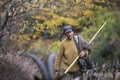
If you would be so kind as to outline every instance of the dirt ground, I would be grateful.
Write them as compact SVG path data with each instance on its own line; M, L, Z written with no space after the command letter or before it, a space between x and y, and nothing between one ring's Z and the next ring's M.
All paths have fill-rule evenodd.
M109 72L110 73L106 73L103 77L103 74L101 72L99 75L99 80L113 80L113 77L111 73Z
M113 80L113 78L112 73L108 72L110 73L106 73L103 77L103 74L101 73L99 73L99 77L98 80ZM85 80L86 80L86 78L82 79Z
M100 80L113 80L113 78L111 77L104 77L100 76L99 79Z

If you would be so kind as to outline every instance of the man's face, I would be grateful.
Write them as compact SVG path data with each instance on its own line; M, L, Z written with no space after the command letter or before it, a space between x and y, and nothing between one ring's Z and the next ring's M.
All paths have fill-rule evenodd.
M74 35L74 32L72 31L70 31L66 33L67 39L72 40Z

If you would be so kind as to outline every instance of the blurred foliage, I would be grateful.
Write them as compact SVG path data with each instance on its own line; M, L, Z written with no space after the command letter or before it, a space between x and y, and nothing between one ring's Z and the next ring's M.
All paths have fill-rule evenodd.
M56 42L58 41L55 42L50 45L49 46L47 49L46 54L57 53L58 53L58 51L60 44L59 46L60 42Z
M77 34L81 34L88 42L94 35L105 21L107 22L107 23L101 32L97 36L93 42L91 44L93 47L90 57L91 57L93 61L97 61L101 63L101 61L110 60L112 60L116 58L120 58L119 52L120 42L119 38L120 36L120 21L119 23L120 17L119 18L120 12L120 6L118 5L120 2L119 0L25 0L27 1L19 0L13 0L9 1L0 1L0 8L1 6L0 15L0 42L0 52L2 52L6 51L6 47L4 46L10 46L14 43L19 44L15 47L18 47L18 50L21 50L25 52L31 52L43 54L47 54L53 52L57 53L59 46L59 44L58 39L62 32L62 27L66 25L70 25L74 28L77 33ZM46 43L46 39L47 41L48 39L52 41L50 43Z
M32 43L29 49L28 48L28 52L33 52L31 53L40 54L38 53L44 54L46 52L47 48L47 46L45 46L44 42L42 40L38 40L38 41Z
M96 24L94 25L96 26L102 24L103 24L104 21L107 21L107 25L106 23L105 27L100 33L95 40L93 44L93 50L91 56L94 61L100 61L98 62L104 61L108 61L106 60L112 61L119 58L120 60L119 54L119 50L120 42L119 38L120 36L118 32L119 32L120 28L119 24L120 24L119 20L120 20L119 16L120 14L120 13L116 7L103 8L99 7L97 9L96 7L95 15L96 13L94 20ZM103 13L104 11L104 15Z

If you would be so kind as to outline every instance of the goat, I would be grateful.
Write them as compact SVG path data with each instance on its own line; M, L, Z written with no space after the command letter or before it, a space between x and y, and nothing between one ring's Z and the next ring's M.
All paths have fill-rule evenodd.
M29 64L32 62L30 60L20 57L17 55L10 54L2 55L1 53L0 58L0 80L34 80L34 76L33 76L36 71L35 66L35 65L31 64L33 65Z
M109 63L105 63L101 65L103 66L102 67L103 77L105 77L105 74L108 73L110 65Z
M46 68L46 67L41 60L42 59L40 59L36 56L32 54L28 53L30 54L26 54L27 57L29 57L36 62L40 70L41 73L42 71L42 74L43 80L50 80L50 77ZM37 79L39 78L34 77Z
M115 76L115 79L113 80L120 80L120 72L117 72Z
M113 70L113 74L112 72L113 76L113 79L116 80L120 80L120 63L118 59L115 63L114 61Z
M47 71L45 71L45 72L43 71L42 72L44 72L44 75L46 75L46 73L45 72L49 73L47 75L49 75L49 80L55 80L55 77L54 77L54 72L56 72L54 71L54 61L55 61L56 54L55 53L49 54L49 55L45 55L41 57L41 59L44 65L43 67L45 67L46 69L43 69L43 70L47 70ZM30 56L31 56L31 55ZM37 58L36 59L37 59Z
M86 75L86 80L98 80L99 77L98 72L98 67L96 66L98 66L97 62L95 66L94 64L94 67L90 70L88 70L86 74L87 76Z
M26 55L27 57L26 57L20 56L16 54L15 55L11 54L5 54L7 55L0 54L0 80L51 80L49 74L48 75L47 70L45 66L42 62L41 59L40 59L36 56L32 54L28 54ZM41 76L38 76L35 74L39 68L40 72L39 70ZM31 58L31 60L27 58L28 57L30 58ZM38 67L38 69L35 67L39 66ZM36 65L35 63L37 63L37 66ZM41 77L42 75L42 79Z

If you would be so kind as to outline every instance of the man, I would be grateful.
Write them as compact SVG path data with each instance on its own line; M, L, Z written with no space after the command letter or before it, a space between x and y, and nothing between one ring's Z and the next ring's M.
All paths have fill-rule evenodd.
M89 45L79 34L78 39L79 46L78 44L79 50L78 50L76 45L75 42L75 37L74 32L72 27L68 25L69 26L66 26L62 29L64 29L63 35L64 33L66 37L62 42L61 40L60 48L55 60L55 75L60 74L61 70L63 72L67 71L66 70L72 63L77 56L80 56L80 58L83 58L88 56L88 53L91 49L90 43ZM81 70L80 66L78 64L78 60L70 69L67 73L66 76L61 80L72 80L79 77L80 79L82 75L82 74L80 70ZM83 66L82 68L84 68Z

